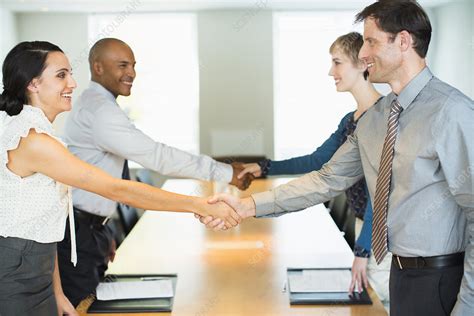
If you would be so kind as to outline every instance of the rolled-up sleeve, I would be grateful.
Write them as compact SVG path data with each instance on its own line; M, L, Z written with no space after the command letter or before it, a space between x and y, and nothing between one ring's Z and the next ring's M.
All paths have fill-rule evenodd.
M227 164L220 163L205 155L195 155L161 143L154 140L133 125L125 114L114 103L109 106L104 106L96 111L92 126L92 133L94 133L94 140L98 148L138 163L146 168L153 170L165 175L196 178L198 179L220 181L228 183L232 178L232 167Z
M347 141L338 149L329 162L322 167L319 171L314 171L277 188L270 191L254 194L252 196L256 205L256 217L281 215L289 212L298 211L326 201L340 194L363 177L363 170L358 146L356 132L355 135L348 137Z

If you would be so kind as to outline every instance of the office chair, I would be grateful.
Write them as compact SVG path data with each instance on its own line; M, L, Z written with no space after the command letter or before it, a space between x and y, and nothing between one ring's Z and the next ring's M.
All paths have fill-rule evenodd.
M342 193L334 198L330 203L330 210L331 208L330 214L339 229L339 230L343 231L344 222L345 222L347 215L347 210L348 208L347 201L345 193Z
M119 203L117 209L119 216L121 225L123 229L124 235L128 235L134 226L138 221L139 217L138 216L137 210L133 207L131 207L121 203Z
M344 233L344 237L347 242L351 248L352 249L354 249L355 241L355 227L356 219L355 212L349 207L347 207L346 216L343 226L342 230Z
M119 218L111 218L106 224L111 230L115 239L117 248L122 243L125 238L125 233L123 229L122 224Z
M154 186L155 186L154 180L153 180L152 176L152 172L148 169L138 169L136 173L136 181Z

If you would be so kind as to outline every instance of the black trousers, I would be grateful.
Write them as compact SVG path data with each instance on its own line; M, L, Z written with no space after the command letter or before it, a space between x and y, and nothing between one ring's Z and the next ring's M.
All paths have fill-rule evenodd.
M460 287L463 274L463 264L453 267L439 268L409 269L400 269L392 263L390 274L390 316L440 316L449 315L454 307Z
M64 241L58 243L58 259L61 281L64 293L75 307L81 302L81 301L92 293L95 293L96 287L103 278L108 266L109 254L113 238L113 233L109 227L90 223L85 220L75 218L75 225L78 262L75 268L70 261L70 246L69 219L67 223Z

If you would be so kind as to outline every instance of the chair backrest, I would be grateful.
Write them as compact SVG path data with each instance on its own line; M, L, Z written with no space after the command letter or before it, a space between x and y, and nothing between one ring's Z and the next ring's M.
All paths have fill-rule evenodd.
M152 172L148 169L138 169L136 173L136 179L139 183L140 182L154 186L155 184L152 177Z
M347 242L351 248L352 249L354 249L355 241L355 227L356 219L355 212L349 207L348 206L346 213L346 217L343 226L342 230L344 233L344 237Z
M348 204L347 206L347 201L345 193L340 194L340 195L335 197L330 203L330 210L331 208L330 214L333 219L340 230L343 231L343 228L344 224L347 214Z
M121 225L122 223L123 232L127 235L128 235L136 223L137 223L139 218L137 210L133 207L130 207L126 205L119 203L117 209L120 219Z
M121 222L119 218L111 218L107 223L107 225L111 230L113 234L116 244L117 247L122 243L125 238L125 233Z

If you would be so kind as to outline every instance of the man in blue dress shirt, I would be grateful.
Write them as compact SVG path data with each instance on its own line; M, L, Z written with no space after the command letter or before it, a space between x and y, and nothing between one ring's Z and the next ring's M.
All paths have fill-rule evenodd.
M117 96L130 96L136 75L135 68L135 59L132 49L120 39L106 38L95 43L90 51L89 59L91 78L89 86L79 97L67 119L65 127L64 138L70 151L80 159L96 166L113 176L126 178L128 174L128 160L135 161L144 167L166 175L232 183L244 190L249 184L251 177L241 180L237 179L237 175L243 169L237 165L220 163L205 155L194 155L159 142L151 138L136 127L117 103ZM94 292L108 265L109 259L113 261L115 254L115 240L110 228L104 224L116 210L117 203L95 194L74 188L73 193L77 242L78 263L75 268L69 261L69 231L66 230L65 239L58 246L58 259L61 275L62 286L66 295L75 306L85 297Z

